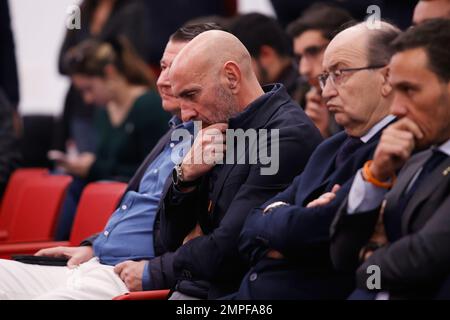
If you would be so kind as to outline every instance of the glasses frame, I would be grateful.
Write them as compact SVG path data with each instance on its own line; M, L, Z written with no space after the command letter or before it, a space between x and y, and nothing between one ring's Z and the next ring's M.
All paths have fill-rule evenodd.
M325 87L328 80L329 77L334 87L338 87L335 81L335 73L338 72L342 73L347 72L355 72L359 71L366 70L380 69L386 67L386 65L370 65L365 67L352 68L348 68L338 69L334 71L330 72L325 72L319 75L317 78L321 89L324 90ZM331 78L330 77L331 74Z

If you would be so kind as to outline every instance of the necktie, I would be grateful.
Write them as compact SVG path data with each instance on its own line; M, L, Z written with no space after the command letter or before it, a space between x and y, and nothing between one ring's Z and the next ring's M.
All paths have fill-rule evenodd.
M409 185L409 189L406 189L404 193L400 197L394 213L385 216L385 222L386 230L388 237L390 241L395 241L401 237L401 219L404 212L409 202L416 191L421 184L425 179L442 161L448 157L447 155L435 148L432 155L426 162L423 166L421 171L417 177L415 181L412 182L412 185Z
M343 164L358 148L364 144L359 137L354 137L348 136L341 146L336 156L335 163L335 167L337 168Z

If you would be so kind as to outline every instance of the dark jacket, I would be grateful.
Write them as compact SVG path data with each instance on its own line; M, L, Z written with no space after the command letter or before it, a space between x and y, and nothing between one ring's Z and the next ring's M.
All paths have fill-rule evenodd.
M349 190L356 172L367 160L371 158L379 140L381 131L365 143L358 147L339 167L334 166L337 155L348 136L345 132L341 132L323 142L315 151L302 174L297 177L289 188L250 214L242 231L240 246L241 252L255 265L246 276L236 297L238 299L344 299L354 287L352 275L335 272L329 256L329 229L336 212ZM307 204L332 189L335 184L342 185L335 199L327 205L308 209ZM275 209L268 214L262 214L262 210L268 205L278 201L282 201L291 205ZM264 258L269 248L281 252L286 259L276 260Z
M0 0L0 86L4 91L13 108L17 108L19 100L19 89L15 49L13 34L11 27L11 22L9 8L7 0Z
M175 289L186 294L203 298L216 298L235 291L247 268L245 262L239 257L238 246L238 237L246 217L251 210L287 187L295 176L302 171L312 152L321 140L320 134L299 106L293 102L281 84L266 88L272 90L249 105L245 111L229 121L229 129L279 129L279 171L274 175L261 175L260 169L265 166L258 164L233 164L217 165L203 180L198 188L190 193L180 193L172 186L166 196L161 211L161 237L167 250L175 251L174 268L178 283ZM204 235L196 238L182 245L185 237L193 228L199 222ZM247 144L245 151L246 159L249 159L249 149Z
M19 149L19 144L14 132L13 125L13 109L6 97L1 88L0 89L0 199L1 199L11 173L17 168L18 168L22 158Z
M338 268L356 271L357 288L366 289L366 282L371 273L366 272L370 265L376 265L380 267L381 273L381 289L390 292L392 298L429 298L434 296L449 273L450 259L450 156L444 161L427 176L416 190L401 216L401 238L377 250L360 266L358 260L358 254L361 248L366 245L373 233L381 206L368 212L359 212L349 215L347 211L347 200L341 208L332 227L332 236L331 253L333 262ZM427 150L413 156L402 169L393 188L385 197L386 203L384 210L384 222L397 213L396 209L401 195L417 172L430 156L431 151Z

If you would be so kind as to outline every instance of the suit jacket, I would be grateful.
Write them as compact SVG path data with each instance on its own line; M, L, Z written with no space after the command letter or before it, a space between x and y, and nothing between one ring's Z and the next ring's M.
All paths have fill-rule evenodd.
M255 101L240 115L230 122L230 128L252 129L279 129L279 170L274 176L260 175L261 164L226 164L215 167L210 174L204 177L200 186L193 192L185 194L176 191L172 185L166 196L161 211L161 232L163 243L168 250L175 251L174 266L175 274L179 280L176 289L181 292L202 298L216 298L236 291L247 267L238 254L238 239L244 220L252 208L258 206L287 187L294 177L302 171L312 152L321 140L320 134L301 108L293 102L282 85L275 85L270 93ZM204 234L182 245L183 239L193 229L198 221ZM249 148L247 144L245 153L248 160Z
M162 247L160 236L160 218L157 214L154 225L154 242L155 258L149 261L149 270L151 282L151 289L153 290L170 288L175 284L175 280L172 266L173 254L172 252L168 252ZM140 183L148 167L163 150L165 146L170 140L173 129L171 129L163 136L149 154L131 179L122 197L123 198L128 191L138 191ZM93 235L93 236L83 241L81 245L87 245L91 246L97 237L97 235ZM162 199L170 184L171 178L169 176L162 194ZM119 203L120 206L121 201Z
M332 228L332 241L331 252L333 263L340 269L356 270L357 287L366 289L366 280L371 274L367 274L367 268L371 265L379 265L381 272L381 288L390 292L392 298L424 298L433 296L448 273L450 264L450 175L446 169L450 168L450 157L447 157L441 164L430 173L416 190L401 216L401 238L375 251L363 264L358 267L358 252L369 240L373 232L381 207L367 212L360 212L347 215L347 200L342 206ZM395 185L385 198L384 214L386 218L395 213L397 202L414 176L431 155L431 151L427 150L419 153L410 158L402 169Z
M372 156L381 135L381 130L367 142L358 147L337 169L334 161L347 136L345 132L339 133L323 142L312 155L303 173L296 178L290 187L251 213L246 222L241 235L240 250L254 265L244 278L236 299L337 299L346 297L351 291L354 285L349 274L338 273L333 270L329 255L329 228L337 210L348 192L356 172ZM342 185L335 198L329 205L313 208L305 208L309 202L330 191L335 184ZM261 214L266 206L277 201L282 201L291 205L277 208L267 214ZM264 258L269 248L281 252L286 259L276 260Z

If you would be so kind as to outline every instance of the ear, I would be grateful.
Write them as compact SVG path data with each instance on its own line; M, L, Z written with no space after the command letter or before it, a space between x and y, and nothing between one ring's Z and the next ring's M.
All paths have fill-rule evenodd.
M225 86L230 89L233 94L237 94L239 92L242 75L241 71L239 67L236 62L232 61L229 61L224 64L223 71L223 72L225 79Z
M393 89L389 81L390 68L388 66L381 69L382 82L381 93L384 97L386 97L391 93Z

